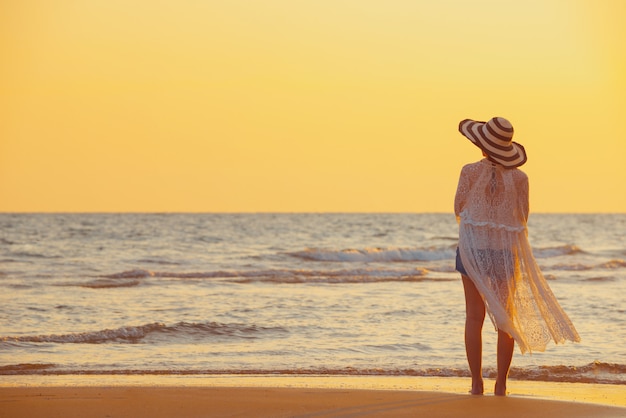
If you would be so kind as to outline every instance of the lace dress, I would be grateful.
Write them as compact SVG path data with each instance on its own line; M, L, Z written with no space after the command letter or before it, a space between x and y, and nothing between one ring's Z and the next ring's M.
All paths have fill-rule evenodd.
M455 212L459 226L459 255L464 268L482 296L489 315L496 328L505 331L514 338L522 352L543 351L550 340L560 343L581 340L572 323L555 298L535 260L527 236L527 221L529 209L528 179L525 173L518 169L508 169L484 159L478 162L466 165L462 170L455 199Z

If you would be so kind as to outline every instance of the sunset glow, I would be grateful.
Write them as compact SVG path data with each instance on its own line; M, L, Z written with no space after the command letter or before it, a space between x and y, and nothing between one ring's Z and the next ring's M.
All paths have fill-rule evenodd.
M626 28L626 2L618 0L447 1L405 1L345 0L298 2L287 0L246 1L3 0L0 11L0 211L27 211L340 212L450 212L461 166L480 159L480 152L457 132L458 121L467 118L482 120L501 115L514 123L515 140L525 145L529 158L523 169L530 176L532 212L626 212Z

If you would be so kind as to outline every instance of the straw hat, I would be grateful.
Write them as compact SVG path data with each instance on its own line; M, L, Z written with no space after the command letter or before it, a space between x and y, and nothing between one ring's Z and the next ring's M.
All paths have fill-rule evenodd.
M510 168L518 167L524 164L528 160L523 146L517 143L512 141L514 131L512 126L507 119L500 117L495 117L486 122L483 122L466 119L460 122L459 127L459 131L473 143L486 153L491 160L505 167Z

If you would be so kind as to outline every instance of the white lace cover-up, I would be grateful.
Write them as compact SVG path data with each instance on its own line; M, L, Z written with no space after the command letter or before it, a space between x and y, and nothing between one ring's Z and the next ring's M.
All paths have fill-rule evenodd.
M580 338L570 319L560 306L536 263L528 240L527 223L529 208L528 179L525 173L518 169L508 169L484 159L478 162L466 165L462 170L455 199L455 212L459 226L459 253L463 266L483 298L489 315L496 328L505 331L514 338L522 352L543 351L550 340L560 344L568 340L578 342Z

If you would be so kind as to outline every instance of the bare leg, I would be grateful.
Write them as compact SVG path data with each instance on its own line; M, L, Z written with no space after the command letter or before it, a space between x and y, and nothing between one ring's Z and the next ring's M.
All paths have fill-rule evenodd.
M497 357L498 374L495 386L494 394L498 396L506 396L506 384L514 349L514 339L506 332L498 330Z
M485 306L480 294L471 280L466 276L462 274L462 279L465 291L466 309L465 336L466 353L472 378L472 388L471 393L475 395L479 395L483 393L482 363L482 328L485 316Z

